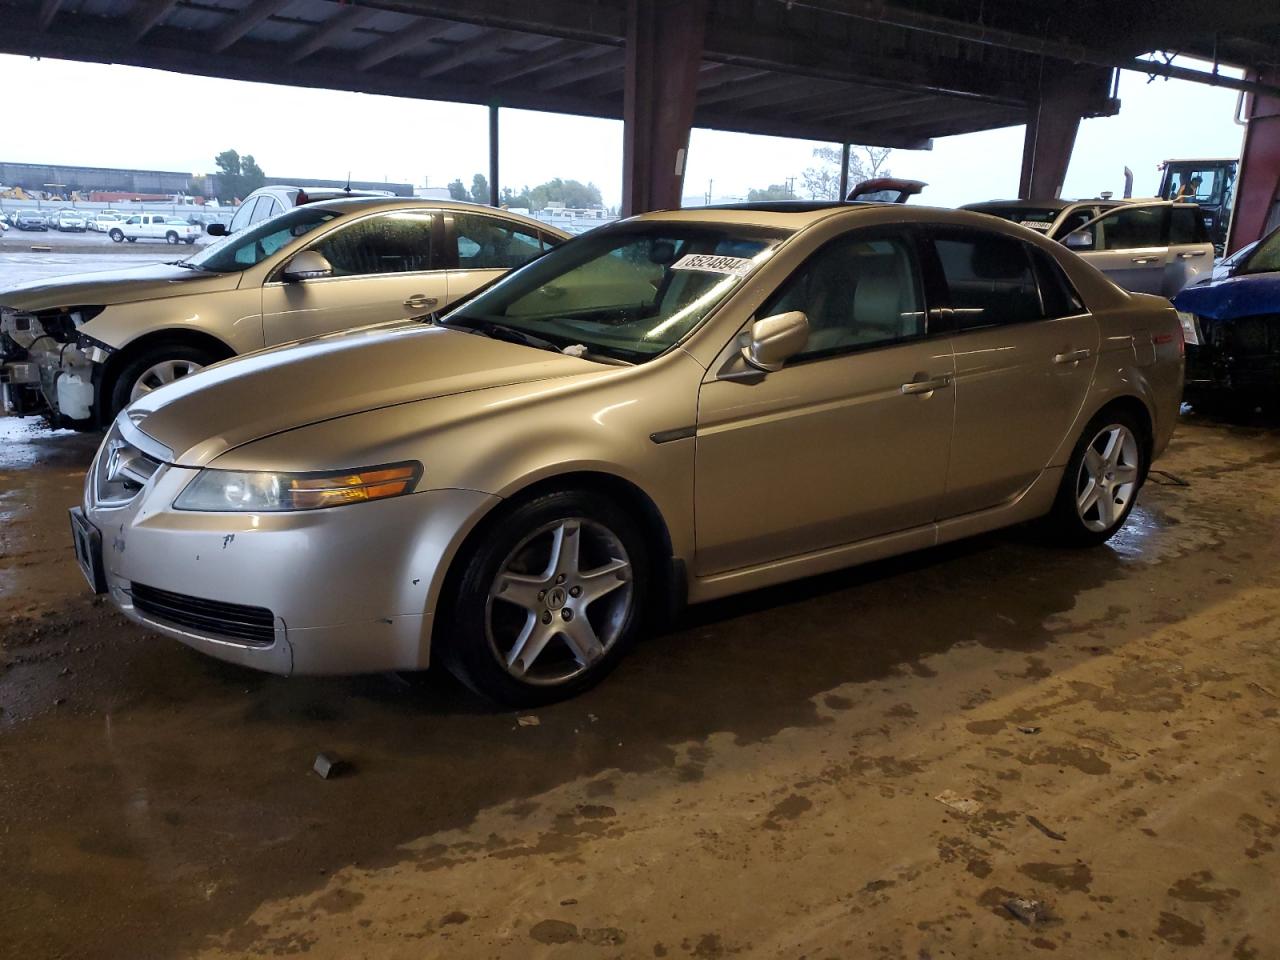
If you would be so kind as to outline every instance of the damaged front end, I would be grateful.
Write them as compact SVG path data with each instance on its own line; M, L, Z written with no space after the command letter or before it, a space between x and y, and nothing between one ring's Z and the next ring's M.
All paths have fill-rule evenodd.
M94 427L95 403L103 363L114 349L80 332L80 328L105 308L100 306L75 306L29 311L0 306L0 400L5 414L17 416L46 414L56 426Z

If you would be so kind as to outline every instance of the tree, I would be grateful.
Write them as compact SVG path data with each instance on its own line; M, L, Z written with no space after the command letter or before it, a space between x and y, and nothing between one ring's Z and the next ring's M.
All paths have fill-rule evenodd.
M558 202L569 208L582 208L603 207L603 201L599 188L592 183L584 184L578 181L556 178L527 191L530 210L543 210L549 203Z
M834 147L818 147L813 150L813 156L822 163L818 166L808 168L802 175L805 188L813 199L835 200L839 192L841 149ZM888 148L853 146L850 151L848 181L850 187L866 179L887 176L892 172L884 165L892 151Z
M252 155L241 156L235 149L229 149L217 155L214 160L218 170L218 196L220 200L234 201L245 197L265 184L265 174Z
M470 199L477 203L486 204L489 202L489 187L487 179L483 174L476 173L473 177L470 193Z
M748 191L747 198L749 202L793 199L793 194L785 184L770 184L767 188L759 189L753 188Z
M469 199L469 195L460 177L449 183L448 186L450 197L454 200L464 201Z

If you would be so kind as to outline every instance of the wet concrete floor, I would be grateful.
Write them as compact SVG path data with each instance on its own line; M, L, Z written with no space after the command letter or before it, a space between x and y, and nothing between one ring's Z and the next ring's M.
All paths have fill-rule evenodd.
M65 507L77 502L93 439L0 419L0 955L37 958L308 957L1024 957L1037 948L1063 957L1280 957L1280 636L1280 428L1188 419L1159 467L1188 483L1153 476L1126 531L1106 547L1082 552L1041 548L1026 531L1009 532L691 610L677 630L644 642L600 689L526 719L482 706L446 678L277 679L220 664L129 624L87 595L69 550ZM352 761L349 775L324 782L309 771L322 749Z

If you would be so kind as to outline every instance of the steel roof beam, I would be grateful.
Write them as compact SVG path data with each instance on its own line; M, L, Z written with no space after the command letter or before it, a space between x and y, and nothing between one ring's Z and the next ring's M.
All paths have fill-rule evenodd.
M245 36L255 27L288 5L294 0L254 0L248 6L235 15L233 19L214 34L209 47L212 52L219 53L230 47Z
M611 73L617 73L620 81L625 64L625 52L611 48L582 58L563 71L551 75L535 85L541 90L553 90Z
M37 20L39 29L43 30L47 30L53 21L63 4L63 0L42 0Z
M355 64L355 70L363 73L380 64L416 50L455 26L452 22L427 20L416 24L395 34L386 35L384 39L375 41L363 51Z
M457 43L437 59L432 61L419 73L419 77L428 78L446 73L469 62L478 54L490 51L499 47L511 37L507 31L495 31L483 30L478 35Z
M143 38L153 29L160 24L177 4L177 0L144 0L135 6L135 11L130 20L130 34L132 42L137 42Z
M346 4L339 7L337 12L327 20L315 26L310 32L299 38L298 43L286 54L286 60L290 63L297 63L328 47L333 40L345 33L369 21L380 12L374 8Z

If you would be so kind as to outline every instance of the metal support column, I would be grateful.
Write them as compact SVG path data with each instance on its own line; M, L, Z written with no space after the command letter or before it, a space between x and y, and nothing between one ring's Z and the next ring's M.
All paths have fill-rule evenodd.
M706 24L708 0L628 0L624 109L624 158L622 211L625 216L654 209L679 208Z
M1244 116L1247 122L1236 185L1236 197L1226 250L1228 254L1261 237L1280 224L1280 97L1252 94L1246 96ZM1280 79L1280 70L1273 70L1270 75L1246 73L1248 79L1275 85Z
M1113 115L1118 110L1118 102L1108 96L1108 71L1091 68L1080 68L1045 79L1038 99L1027 121L1019 193L1020 198L1047 199L1060 197L1081 118L1091 116Z
M838 198L842 200L848 197L849 191L849 167L851 146L847 142L842 144L841 157L841 165Z
M489 204L494 207L498 207L500 198L499 179L499 107L496 102L489 105Z

